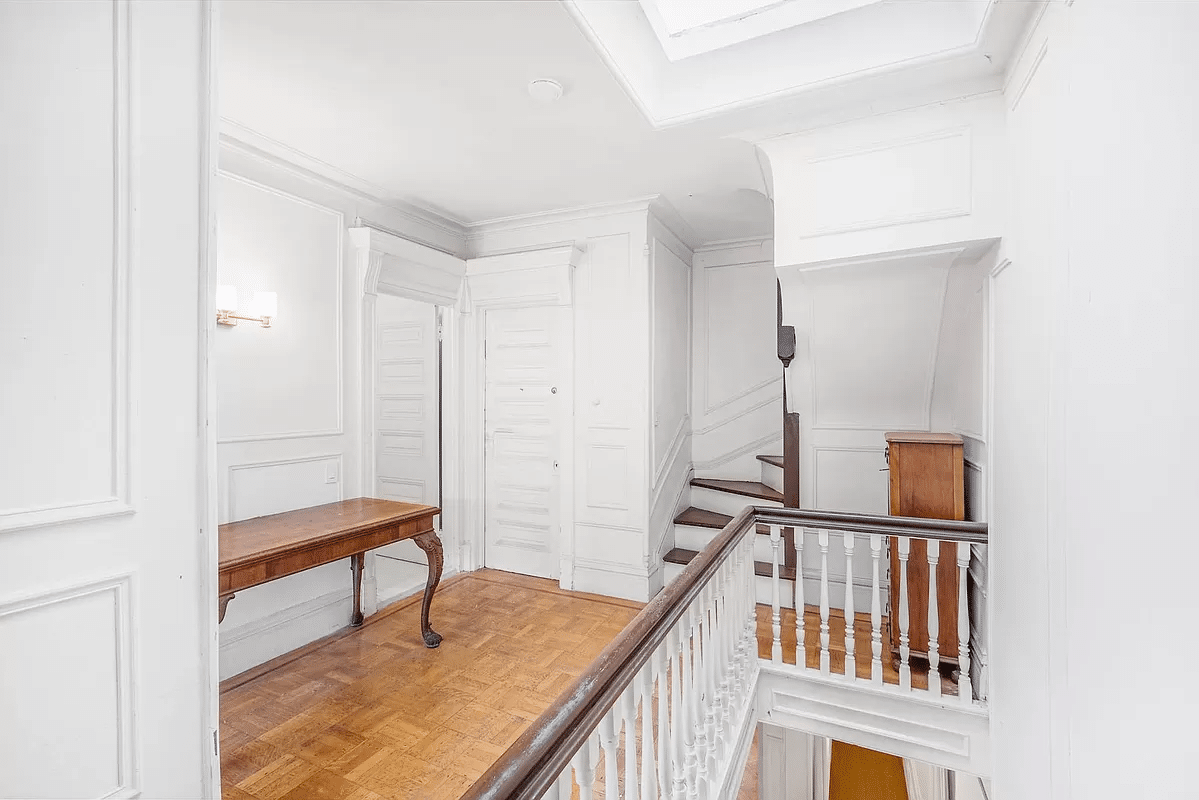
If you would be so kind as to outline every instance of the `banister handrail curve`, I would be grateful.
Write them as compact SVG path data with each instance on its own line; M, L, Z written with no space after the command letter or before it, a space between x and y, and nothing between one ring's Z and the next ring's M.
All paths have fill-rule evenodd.
M978 523L769 507L746 506L684 569L682 573L649 603L580 676L463 795L463 800L539 800L554 784L573 758L689 607L747 533L755 531L758 523L798 528L982 543L987 542L987 525Z

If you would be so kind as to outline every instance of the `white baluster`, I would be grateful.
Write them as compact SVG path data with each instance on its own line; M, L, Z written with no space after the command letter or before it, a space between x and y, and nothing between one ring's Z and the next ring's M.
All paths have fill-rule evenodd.
M967 575L971 551L969 542L959 542L957 548L958 581L959 585L958 602L958 653L959 671L958 688L959 698L965 706L971 704L973 699L973 691L970 673L969 638L969 621Z
M746 574L748 597L744 635L747 639L748 653L751 661L756 661L758 657L756 584L756 576L754 555L752 548L754 535L746 535L746 543L749 548L747 556Z
M771 620L772 630L772 643L771 658L773 663L777 664L782 662L781 627L779 558L780 528L776 525L769 525L772 550L772 616Z
M685 680L683 672L686 659L685 650L687 646L686 631L687 618L685 613L671 632L671 646L670 650L672 675L670 683L672 712L671 716L672 776L671 790L674 800L686 800L686 748L685 699L684 694Z
M881 686L883 682L881 618L882 600L880 582L880 560L882 544L882 536L878 534L872 534L870 541L872 564L872 582L871 627L872 632L871 649L872 654L871 669L871 681L877 686Z
M645 800L657 800L655 753L653 726L653 659L651 658L639 673L637 681L641 698L641 797Z
M933 540L927 540L927 558L929 566L928 619L928 658L929 662L928 685L928 691L934 696L941 696L941 683L939 673L939 614L937 604L937 569L940 551L940 542Z
M617 751L616 721L617 709L614 705L604 716L601 720L598 729L600 742L604 756L604 771L605 799L619 797L619 777L617 761Z
M830 674L830 661L829 646L830 642L829 625L829 586L828 563L828 531L820 530L818 534L818 541L821 553L820 576L820 670L822 674Z
M909 661L910 652L909 643L908 563L910 550L910 541L908 537L898 537L899 580L900 584L899 602L900 660L899 676L901 689L911 690L911 673ZM891 615L895 614L894 608Z
M750 659L756 659L756 642L745 635L745 615L753 613L752 583L751 574L753 560L752 547L752 536L746 536L751 549L747 550L744 543L738 549L736 585L734 590L736 603L729 624L735 642L737 683L736 684L736 698L739 705L747 696L750 686Z
M742 604L745 600L741 585L743 573L743 548L739 546L734 551L732 582L727 610L728 617L726 623L731 646L732 681L731 698L738 704L744 690L743 645L740 635L740 621L742 617Z
M637 750L636 733L636 722L637 712L635 683L631 683L625 689L621 696L621 706L624 719L624 797L630 800L638 800Z
M715 639L717 654L715 699L717 707L717 713L715 719L716 735L714 752L718 763L725 757L727 741L727 725L731 709L730 694L730 642L728 634L729 627L727 618L729 593L731 589L733 570L733 564L730 559L722 565L720 589L716 599L715 614Z
M671 777L670 760L673 750L671 745L669 719L670 707L670 690L668 684L668 666L672 649L672 638L674 634L673 628L655 654L655 664L657 675L658 718L657 723L656 758L658 773L659 798L666 800L670 797L671 785Z
M580 749L571 762L574 770L575 777L580 790L580 800L591 800L594 796L594 767L591 761L590 746L590 738Z
M685 774L686 794L687 798L695 798L697 794L696 776L698 769L697 736L698 731L697 700L699 692L697 687L698 641L697 615L693 604L685 611L686 625L686 638L683 643L683 670L684 680L683 705L684 715L683 719L685 743Z
M801 669L806 668L806 654L805 609L803 575L803 558L804 528L794 528L794 544L796 569L795 578L794 601L796 616L796 638L795 661L796 666Z
M854 533L847 532L842 535L846 562L846 570L844 608L845 631L845 656L844 675L851 680L856 677L855 629L856 617L853 590L853 557L855 541Z
M714 588L710 582L708 587L701 595L702 600L701 611L702 644L701 655L703 667L701 673L702 678L701 687L702 697L697 699L702 703L700 718L703 730L697 735L697 750L699 758L698 786L700 798L706 798L711 774L711 763L715 743L714 694L716 653L712 632L712 616Z
M572 800L573 790L573 785L572 768L568 765L560 775L556 783L556 788L558 800Z

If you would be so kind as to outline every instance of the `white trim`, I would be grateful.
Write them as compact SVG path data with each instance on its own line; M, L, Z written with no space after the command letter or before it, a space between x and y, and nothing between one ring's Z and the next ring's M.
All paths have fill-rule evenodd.
M114 716L117 729L115 771L118 785L103 797L140 797L139 743L137 724L136 660L138 649L136 641L137 629L133 610L136 605L134 576L128 573L67 586L46 592L23 596L0 602L0 618L32 611L53 605L104 593L112 593L115 613L113 624L113 646L116 658L115 670L117 707ZM210 762L206 756L205 767Z
M469 224L466 236L469 243L492 234L565 223L576 222L581 220L648 211L660 195L646 195L622 201L601 203L490 219Z
M270 163L309 180L315 180L331 188L388 209L419 224L427 225L460 239L465 237L465 222L444 211L435 210L408 199L400 200L391 197L392 193L388 190L262 134L228 118L223 117L219 119L221 144L262 161Z
M227 467L226 519L230 521L237 521L242 518L235 514L234 472L293 464L336 460L338 464L338 475L342 477L338 482L338 500L344 499L344 465L342 452L334 452L325 454L232 464Z
M814 227L797 226L798 239L805 239L871 230L886 227L947 219L970 215L973 207L973 170L966 172L967 178L964 203L914 213L898 214L846 224L833 224ZM864 147L824 154L806 161L805 166L857 157L913 145L964 138L967 152L972 152L972 132L970 126L958 126L913 136L873 143Z
M689 428L690 416L685 414L680 421L663 458L659 464L655 465L652 484L654 494L661 490L664 477L668 474L673 463L678 457L685 442L691 434Z
M777 402L782 403L782 393L769 395L770 396L738 412L727 418L697 429L693 429L693 434L698 436L709 433L732 423L762 408ZM781 375L773 378L771 382L755 388L756 391L775 382L781 383L782 379ZM722 407L728 403L722 403L718 408ZM738 397L733 399L742 399Z
M897 685L874 686L867 680L847 680L843 675L821 675L818 671L760 661L761 676L758 694L759 720L877 750L977 775L990 775L990 722L987 707L977 701L969 706L960 705L956 696L933 698L926 692L901 690Z
M767 445L777 442L783 438L781 430L767 435L717 457L703 461L695 461L693 465L696 470L706 470L721 466Z
M582 262L584 255L578 244L468 259L466 277L466 302L469 309L483 312L495 308L513 308L550 305L569 306L573 304L573 289L574 271Z
M463 424L460 436L462 481L460 491L462 512L458 530L471 532L460 540L463 571L485 567L486 485L485 428L484 424L486 371L485 348L486 330L485 314L490 310L556 306L566 309L561 325L562 373L559 380L565 417L560 441L559 500L559 583L569 589L575 579L573 564L575 455L574 448L574 345L573 272L584 256L581 247L573 245L468 259L464 291L460 303L462 318L462 385L460 413Z
M201 795L208 797L218 795L221 785L218 746L220 723L219 694L219 624L218 620L219 502L220 495L216 435L217 395L213 369L218 255L218 211L213 183L219 160L218 102L217 95L219 57L220 3L200 0L201 25L199 166L200 206L198 276L199 295L198 378L198 466L197 495L198 529L199 659L201 687L201 754Z
M109 486L100 496L41 506L0 509L0 532L67 523L133 513L129 407L131 394L130 277L134 255L132 248L135 200L132 187L133 145L131 130L131 102L133 65L131 1L111 0L113 13L112 43L113 94L112 105L113 143L113 241L109 282L112 291L109 342L112 443L109 459Z

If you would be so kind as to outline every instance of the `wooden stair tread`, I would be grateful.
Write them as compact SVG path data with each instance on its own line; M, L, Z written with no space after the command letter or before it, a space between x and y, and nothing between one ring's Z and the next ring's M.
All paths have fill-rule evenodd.
M709 510L693 507L689 507L674 518L673 522L678 524L717 529L723 529L734 517Z
M774 489L760 482L750 481L694 478L690 481L692 486L770 501L782 503L784 499L783 495Z
M685 566L698 555L698 551L682 548L673 548L664 555L663 560L668 563L672 563ZM755 561L755 575L759 577L772 577L773 571L773 565L767 562ZM794 570L781 564L779 567L780 579L794 580Z
M755 456L758 460L776 467L782 469L784 468L784 457L780 455L760 455Z

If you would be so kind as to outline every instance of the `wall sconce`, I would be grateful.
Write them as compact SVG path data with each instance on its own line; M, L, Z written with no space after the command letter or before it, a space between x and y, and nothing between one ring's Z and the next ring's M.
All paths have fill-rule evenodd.
M216 297L217 323L222 325L237 326L239 320L256 322L265 328L270 328L277 313L277 294L273 292L255 292L251 306L252 316L237 315L238 299L236 286L220 285L217 289Z

